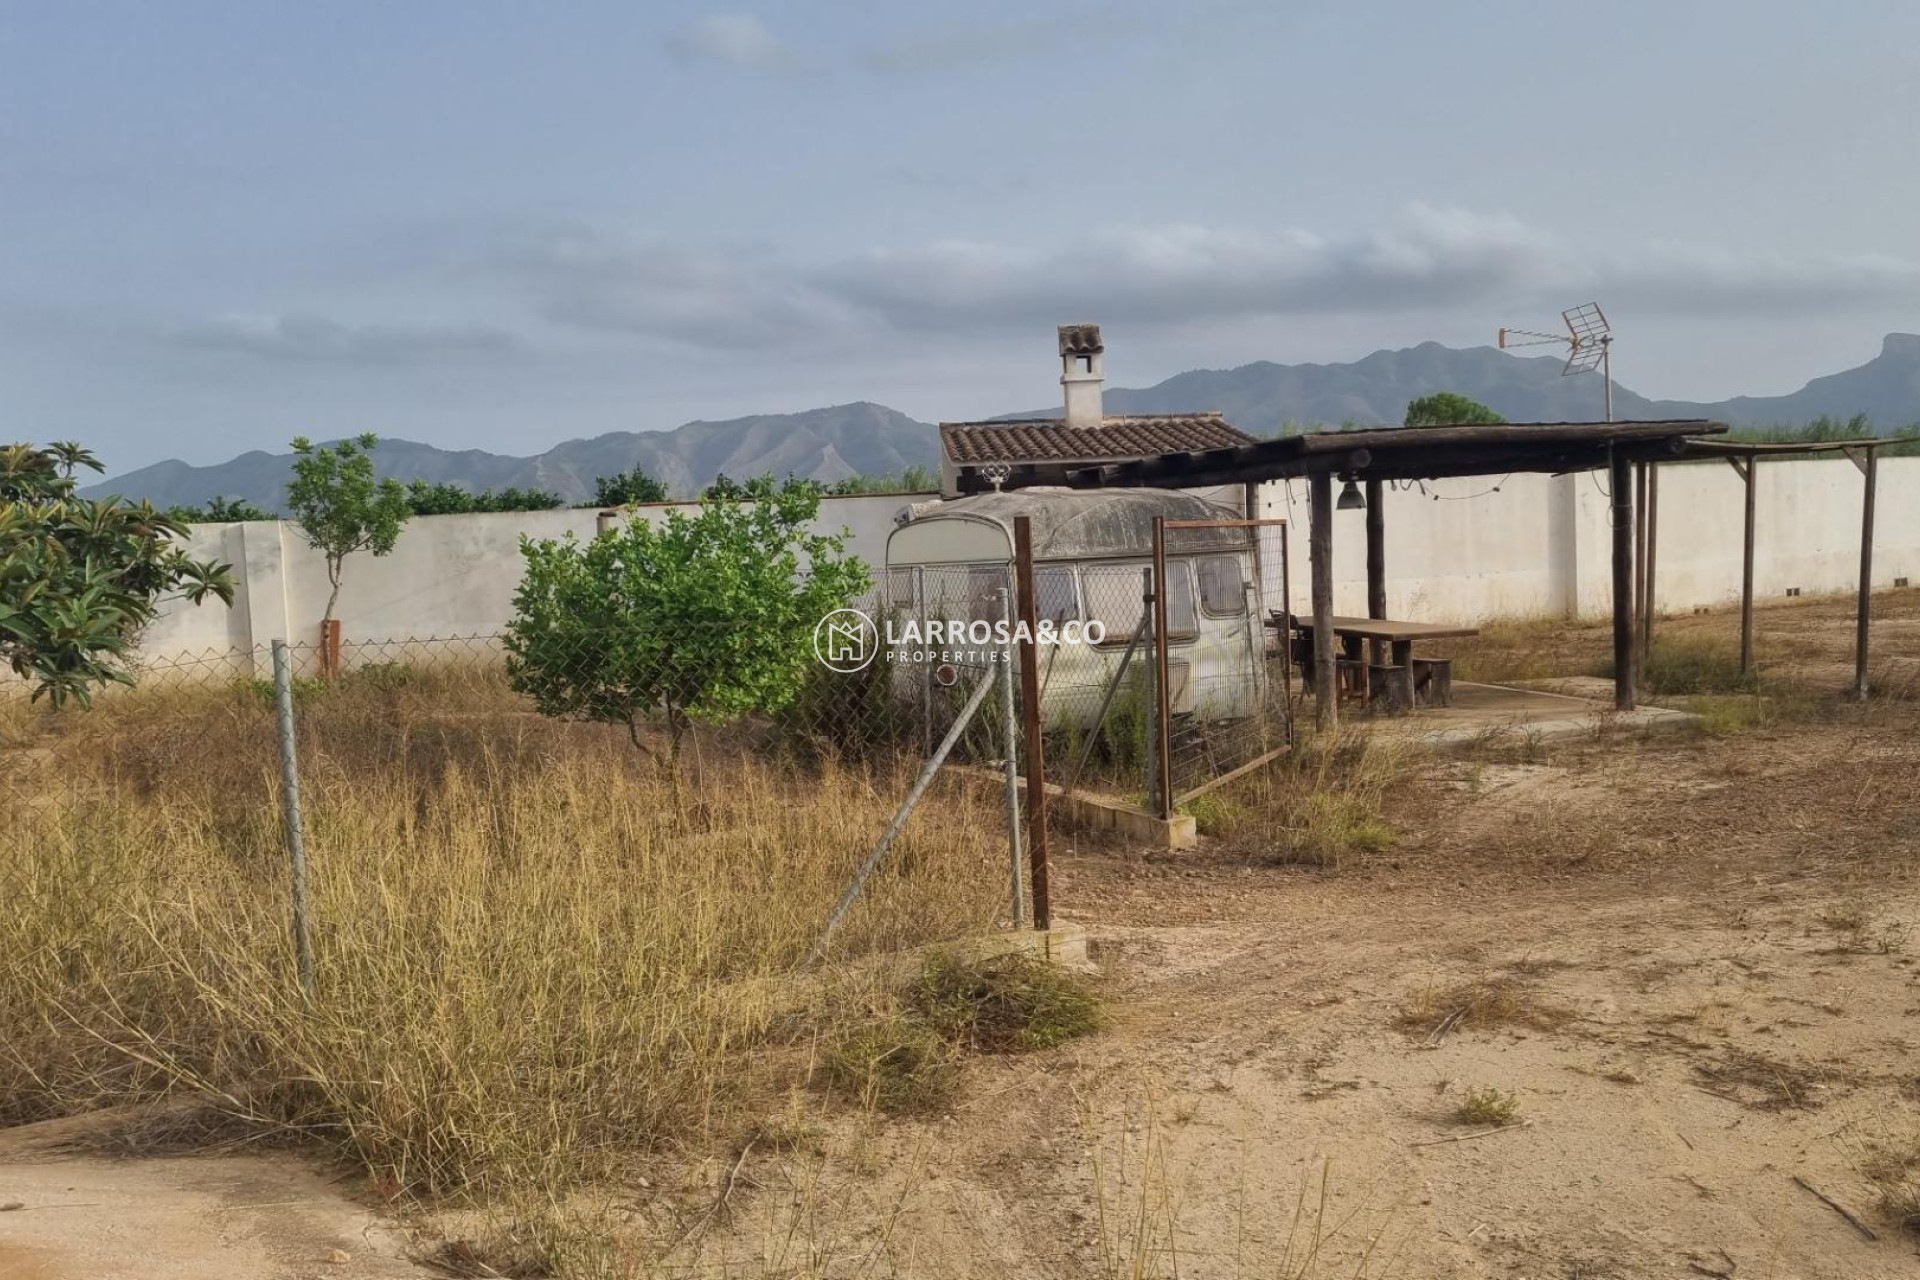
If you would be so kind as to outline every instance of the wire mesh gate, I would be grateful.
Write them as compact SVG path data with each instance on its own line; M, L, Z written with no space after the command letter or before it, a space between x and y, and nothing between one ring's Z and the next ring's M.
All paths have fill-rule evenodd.
M1042 704L1051 741L1049 751L1066 788L1102 791L1139 801L1160 816L1170 817L1180 805L1270 760L1292 743L1289 676L1271 619L1284 616L1288 575L1286 524L1283 520L1175 520L1156 518L1151 557L1081 565L1077 603L1070 593L1072 578L1064 575L1052 591L1043 577L1035 584L1038 602L1064 612L1076 608L1105 627L1099 641L1058 647L1041 658Z
M1281 643L1289 574L1284 520L1167 520L1154 521L1154 578L1165 587L1155 592L1151 628L1154 639L1154 727L1157 738L1150 796L1161 817L1171 817L1177 807L1273 759L1292 744L1292 727L1288 667ZM1269 628L1269 608L1279 609L1278 626Z

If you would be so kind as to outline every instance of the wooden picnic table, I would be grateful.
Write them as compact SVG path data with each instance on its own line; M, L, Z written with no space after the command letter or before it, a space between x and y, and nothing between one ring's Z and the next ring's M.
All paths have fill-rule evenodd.
M1332 619L1332 629L1341 642L1345 658L1354 661L1362 660L1362 644L1369 642L1390 646L1391 666L1399 669L1406 691L1406 706L1413 702L1413 647L1416 642L1478 636L1478 627L1335 615ZM1314 628L1311 616L1289 615L1284 611L1272 610L1273 626L1284 627L1289 620L1293 627L1310 637Z

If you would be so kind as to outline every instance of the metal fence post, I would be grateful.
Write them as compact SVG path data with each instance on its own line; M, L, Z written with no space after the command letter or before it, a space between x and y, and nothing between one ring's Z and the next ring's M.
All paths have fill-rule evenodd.
M922 725L922 758L931 757L935 743L933 725L933 663L922 661L920 665L920 705ZM928 619L925 588L924 567L915 565L911 570L913 602L918 630L924 641Z
M1013 928L1020 928L1025 919L1018 761L1020 726L1014 690L1011 592L1003 586L998 593L1000 618L1009 624L1009 639L999 652L999 677L1003 715L1003 740L1005 795L1010 856L1011 916Z
M1020 642L1023 728L1026 748L1029 878L1033 929L1044 931L1051 928L1044 729L1037 635L1037 593L1030 517L1023 515L1014 517L1015 568L1020 620L1025 637Z
M310 934L307 872L294 726L291 661L285 640L273 640L272 649L281 766L283 819L290 856L293 932L299 981L308 999L313 995L315 979L313 954Z
M1166 518L1155 516L1153 525L1154 619L1156 687L1156 715L1153 748L1158 755L1157 777L1158 786L1153 794L1151 806L1160 818L1170 820L1174 815L1171 737L1171 669L1168 650L1170 631L1170 592L1166 553Z
M1153 569L1143 569L1142 606L1142 627L1149 644L1144 666L1143 694L1145 722L1146 792L1148 806L1157 810L1160 787L1159 716L1159 692L1160 670L1158 659L1159 647L1158 635L1155 629L1155 582Z

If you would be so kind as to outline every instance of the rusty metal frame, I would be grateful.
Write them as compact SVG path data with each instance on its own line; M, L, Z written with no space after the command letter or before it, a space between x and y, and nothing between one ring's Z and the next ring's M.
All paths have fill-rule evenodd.
M1179 805L1244 776L1292 749L1290 655L1288 651L1291 616L1290 573L1287 535L1288 519L1276 518L1169 519L1157 516L1154 521L1153 553L1154 615L1153 638L1156 702L1156 741L1152 744L1157 761L1157 794L1150 798L1160 818L1171 818ZM1176 795L1173 790L1171 750L1171 726L1166 577L1166 531L1171 530L1234 528L1256 530L1267 526L1280 530L1280 564L1282 625L1280 635L1283 687L1283 701L1288 721L1283 743L1215 778ZM1247 605L1247 622L1253 637L1253 660L1257 669L1264 665L1264 619L1260 616L1265 600ZM1254 536L1255 586L1260 587L1258 534ZM1264 673L1256 669L1256 680L1264 685Z

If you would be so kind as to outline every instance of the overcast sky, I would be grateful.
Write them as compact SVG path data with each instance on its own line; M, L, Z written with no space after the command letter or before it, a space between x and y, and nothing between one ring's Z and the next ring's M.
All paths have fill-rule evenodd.
M631 2L172 3L0 0L0 438L84 438L121 470L173 455L197 462L367 429L451 446L530 454L568 437L873 398L930 421L1045 405L1057 399L1054 322L1102 321L1115 383L1142 386L1189 367L1354 359L1384 345L1488 343L1499 324L1552 326L1561 307L1598 298L1615 321L1619 380L1648 395L1699 398L1776 393L1876 354L1883 332L1920 329L1920 5L1908 0L1615 1L1607 6L1350 0L922 5L846 0L724 8Z

